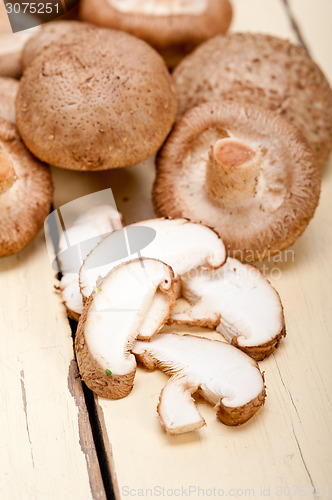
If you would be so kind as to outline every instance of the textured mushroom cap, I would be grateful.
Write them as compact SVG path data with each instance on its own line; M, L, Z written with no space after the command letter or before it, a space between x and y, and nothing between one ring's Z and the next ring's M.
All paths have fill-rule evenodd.
M147 259L143 258L124 263L111 270L107 276L98 282L97 286L84 307L78 326L75 345L79 370L83 379L90 389L102 396L117 399L125 396L131 391L136 369L135 358L130 352L136 338L148 339L161 329L167 320L175 303L176 294L173 270L164 263L154 259Z
M80 248L81 265L88 254L88 247L84 247L84 243L89 239L93 239L95 244L112 232L122 227L122 216L116 209L109 205L99 205L81 214L73 223L70 227L66 227L65 233L62 233L59 242L58 255L57 257L61 271L66 265L66 259L65 252L61 255L68 247L67 242L69 241L71 246L82 244ZM60 284L60 289L62 294L63 302L67 309L69 316L77 322L83 310L83 302L79 284L79 272L68 272L62 271L62 276Z
M27 41L24 47L22 60L23 64L23 69L30 65L35 57L40 54L43 49L48 46L59 42L64 35L71 32L81 31L88 24L77 21L53 21L42 25L40 31L39 31Z
M270 355L278 344L282 336L286 335L283 309L279 295L264 276L254 266L242 264L236 259L228 258L225 264L217 270L199 270L181 277L182 295L192 306L181 313L172 313L171 322L214 328L224 336L227 341L239 348L258 361Z
M83 0L80 4L80 15L82 19L104 27L113 28L128 32L148 42L162 53L171 67L187 53L203 41L218 34L224 34L230 25L232 17L232 8L229 0L197 0L190 2L183 0L174 0L166 2L159 2L147 0L135 0L127 3L121 0Z
M222 422L228 425L239 425L251 418L264 403L265 397L265 389L263 377L256 362L241 351L226 343L199 337L169 333L156 335L148 342L135 342L132 350L138 361L149 369L158 368L172 376L161 393L158 411L161 422L167 433L174 434L195 430L205 424L195 407L195 402L189 397L198 390L205 399L216 407L218 416Z
M81 170L99 170L132 165L145 159L157 151L165 139L174 121L177 109L177 102L171 76L162 59L149 45L125 33L85 26L80 30L64 35L59 42L44 49L27 68L21 80L16 103L17 122L20 133L28 148L40 159L60 167Z
M16 78L20 76L22 72L22 54L24 45L29 38L39 29L39 27L30 29L23 32L13 33L10 24L5 8L4 2L0 2L0 76L6 76Z
M4 193L0 194L0 257L17 253L27 245L36 235L43 226L44 220L49 213L53 190L50 170L31 155L21 142L15 126L10 122L0 119L0 155L3 154L9 158L13 165L17 178L13 185Z
M161 151L157 161L157 175L153 190L153 201L157 215L173 217L186 217L193 221L208 225L219 234L230 254L244 260L264 258L292 244L301 234L312 217L318 202L320 191L320 175L311 151L296 128L277 114L257 106L228 101L203 104L192 109L178 122ZM205 185L209 153L212 145L227 136L243 141L260 155L261 161L260 173L257 177L256 193L250 202L233 206L223 205L211 197Z
M0 77L0 117L13 123L16 121L15 102L16 97L19 84L19 82L12 78Z
M224 245L216 233L208 227L191 223L185 219L170 220L166 219L152 219L128 225L121 231L107 237L91 251L85 260L80 271L80 285L83 299L88 298L99 276L104 276L120 262L116 246L121 250L122 261L130 260L138 254L131 251L123 254L121 247L125 234L128 241L132 233L137 243L140 239L140 228L153 230L154 238L146 243L146 245L138 249L140 256L159 259L172 267L176 278L192 269L200 266L219 267L225 262L226 254ZM112 259L113 255L117 255L117 259Z
M295 124L301 131L315 152L318 165L322 165L327 159L332 147L332 91L326 78L304 49L285 40L264 34L236 33L221 37L216 37L200 46L195 52L184 59L174 73L174 77L179 99L179 116L189 109L203 102L220 99L232 99L260 105L267 109L274 110Z

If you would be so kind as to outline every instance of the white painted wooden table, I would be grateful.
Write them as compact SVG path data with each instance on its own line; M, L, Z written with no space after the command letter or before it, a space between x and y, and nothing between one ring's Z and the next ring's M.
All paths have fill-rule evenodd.
M166 377L159 372L149 373L139 369L132 393L126 398L116 402L94 397L88 392L84 395L74 359L71 329L59 297L54 287L57 283L49 262L42 233L23 253L0 261L0 318L1 340L0 363L0 500L113 498L109 482L112 477L116 499L143 497L189 497L195 499L210 496L243 498L332 498L332 362L332 312L331 297L332 267L330 254L332 247L332 160L323 170L323 185L321 201L313 221L294 247L285 262L268 264L267 274L279 292L284 303L288 335L274 355L260 364L265 373L268 395L265 407L250 421L240 428L230 428L217 421L212 406L200 402L200 410L208 425L199 432L170 438L163 433L156 416L156 403ZM287 37L296 42L300 37L332 82L332 0L233 0L235 11L233 30L261 31ZM155 169L152 160L138 166L106 173L82 174L53 168L56 207L85 194L111 186L119 209L123 212L127 223L154 216L149 193Z

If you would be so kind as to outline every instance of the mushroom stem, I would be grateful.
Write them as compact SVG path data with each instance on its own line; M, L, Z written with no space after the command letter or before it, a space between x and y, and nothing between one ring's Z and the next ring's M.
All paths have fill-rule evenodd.
M0 194L8 190L16 180L16 175L13 164L9 156L4 153L0 153Z
M218 204L232 206L247 204L255 197L260 167L259 155L243 142L232 138L226 138L217 141L211 149L207 166L206 175L206 187L209 194Z

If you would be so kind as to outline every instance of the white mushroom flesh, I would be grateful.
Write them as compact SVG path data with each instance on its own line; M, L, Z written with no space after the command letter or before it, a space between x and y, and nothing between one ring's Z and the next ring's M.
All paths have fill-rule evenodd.
M134 14L162 16L177 15L201 15L207 8L208 4L208 0L194 0L196 1L188 0L108 0L109 4L114 8L120 12L128 14Z
M253 266L243 264L236 259L228 258L224 266L216 270L198 270L194 273L190 273L181 278L183 295L193 306L181 313L174 313L171 318L179 323L188 323L213 324L220 333L230 342L235 336L240 347L258 346L270 341L280 334L284 326L283 311L279 296L276 291L258 269Z
M199 429L205 425L205 421L200 414L191 395L196 391L200 381L190 381L189 376L175 376L170 378L161 393L160 402L158 406L158 411L162 423L167 431L172 434L178 434Z
M107 205L100 205L89 210L85 213L81 214L75 221L72 226L68 227L65 232L61 234L59 241L58 258L60 269L62 263L61 252L66 251L68 241L71 247L92 238L99 237L101 238L110 233L122 227L122 220L121 215L114 207ZM60 284L60 287L64 303L69 310L79 315L83 312L83 303L79 285L79 273L67 272L63 274ZM86 256L81 250L81 262L83 262Z
M249 404L261 395L264 391L264 381L257 364L248 356L234 347L224 342L186 335L179 335L168 333L155 335L150 342L135 342L132 352L138 356L147 356L153 359L161 370L173 376L168 383L170 387L165 387L161 395L159 409L159 415L165 428L170 433L177 433L176 429L186 427L186 430L193 430L201 419L195 408L194 400L188 396L198 390L206 400L218 407L221 401L224 407L233 408L242 407ZM181 414L177 411L181 408ZM172 401L173 397L178 399Z
M118 375L125 375L136 369L135 357L129 352L137 336L143 331L145 337L149 338L162 327L170 312L171 298L166 292L173 284L173 274L170 267L159 261L151 259L139 259L119 266L111 271L100 283L94 294L93 298L84 327L84 336L90 353L102 368Z
M203 225L191 223L184 219L153 219L133 224L124 228L125 236L128 229L128 236L131 227L147 227L156 231L155 239L140 251L140 256L159 259L171 266L176 277L200 266L218 267L224 263L226 256L224 244L215 232ZM104 246L107 253L108 238L105 238L86 258L80 272L80 284L83 297L87 298L91 293L99 276L105 276L110 270L121 262L137 257L137 253L132 255L128 246L127 256L122 259L98 267L89 265L98 251L102 255Z

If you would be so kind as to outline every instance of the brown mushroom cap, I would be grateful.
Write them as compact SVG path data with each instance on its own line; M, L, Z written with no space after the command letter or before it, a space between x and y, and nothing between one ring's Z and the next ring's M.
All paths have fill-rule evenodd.
M220 99L238 100L260 105L267 109L273 110L282 115L297 126L308 141L315 153L318 165L322 165L327 159L332 147L332 92L329 84L322 72L303 48L280 38L262 34L234 33L223 37L216 37L199 47L195 52L184 59L174 72L174 76L179 99L179 114L181 115L191 108L203 102Z
M49 168L38 161L26 150L20 139L15 126L11 123L0 118L0 172L6 171L11 173L11 183L7 184L5 192L0 193L0 257L17 253L27 245L36 235L43 226L44 221L50 210L53 188Z
M157 216L186 217L193 221L208 225L220 235L231 255L244 260L263 258L290 245L300 236L314 213L320 195L320 176L312 153L296 127L276 114L258 106L228 101L203 104L194 108L180 119L161 151L157 161L157 175L153 190L153 200ZM237 166L218 163L211 149L223 141L234 146L240 142L253 152L253 156ZM237 175L238 182L233 182L234 169L238 170Z
M197 0L193 1L183 0L173 0L166 2L152 2L148 0L136 0L124 3L120 0L83 0L80 4L80 18L100 26L117 29L125 31L145 40L162 53L170 67L174 66L183 56L203 41L218 34L224 34L230 25L232 17L232 8L229 0Z
M15 101L19 84L19 82L12 78L0 77L0 117L13 123L15 123L16 118L15 105Z
M54 21L42 25L40 30L28 40L23 49L23 69L30 65L35 57L41 53L44 48L60 41L64 34L81 30L82 28L88 24L77 21Z
M100 170L133 165L149 157L158 150L172 127L177 111L177 101L171 77L161 57L146 43L122 32L84 26L81 30L65 34L58 43L45 48L26 70L21 80L16 103L17 122L20 133L27 147L41 160L60 167L78 170Z

